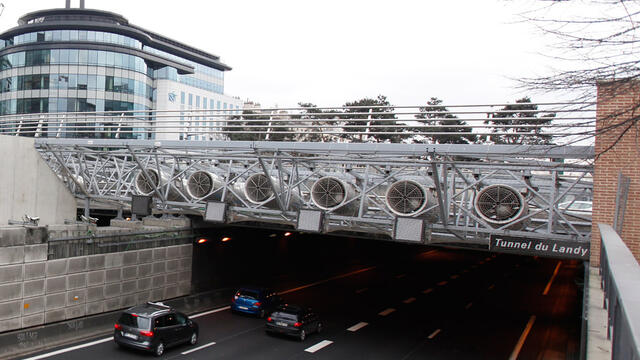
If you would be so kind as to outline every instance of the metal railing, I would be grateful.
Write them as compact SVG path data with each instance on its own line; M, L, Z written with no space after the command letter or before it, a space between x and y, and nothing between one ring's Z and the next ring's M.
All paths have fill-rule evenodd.
M534 140L543 136L555 143L572 143L592 137L595 129L595 103L520 103L514 104L412 106L378 106L270 108L235 110L197 109L171 110L147 110L21 114L0 116L0 134L50 138L101 138L124 139L285 141L340 142L444 143L444 137L469 136L462 142L451 142L450 138L447 143L486 143L488 138L508 137L508 143L519 144L541 143Z
M603 289L605 294L603 307L608 310L608 337L612 342L612 359L636 360L640 358L640 285L640 266L629 249L611 226L604 224L597 224L600 230L601 240L600 267Z

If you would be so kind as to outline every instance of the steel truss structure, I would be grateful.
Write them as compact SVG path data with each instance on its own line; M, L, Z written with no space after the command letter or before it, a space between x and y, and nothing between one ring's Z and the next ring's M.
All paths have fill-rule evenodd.
M155 214L187 214L203 216L208 203L224 203L226 223L268 223L298 229L303 211L318 212L321 216L317 231L325 233L363 235L398 241L417 241L425 243L487 244L493 235L507 235L511 237L589 242L591 229L590 213L578 213L560 203L592 199L593 146L499 145L453 145L350 143L321 143L258 141L164 141L142 140L35 138L36 147L43 157L86 208L129 209L133 193L153 196ZM419 236L411 239L398 235L406 225L419 227Z

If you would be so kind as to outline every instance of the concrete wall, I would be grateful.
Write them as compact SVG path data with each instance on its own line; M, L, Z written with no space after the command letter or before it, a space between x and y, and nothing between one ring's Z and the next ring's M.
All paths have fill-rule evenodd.
M636 81L628 82L598 82L597 114L595 147L596 159L595 164L593 210L592 220L593 224L591 246L591 266L598 266L600 253L600 234L597 224L602 223L613 225L615 209L618 176L620 172L630 179L629 190L621 237L632 252L636 259L640 261L640 134L638 128L638 107L640 103L640 82Z
M168 299L189 294L191 285L192 251L192 244L70 258L47 261L47 243L29 245L9 246L0 248L0 332L56 322L115 310L132 306L141 303Z
M34 140L30 138L0 135L0 225L6 225L9 219L21 220L25 214L40 217L40 225L57 224L64 223L64 219L76 219L76 202L74 197L44 161L34 147Z

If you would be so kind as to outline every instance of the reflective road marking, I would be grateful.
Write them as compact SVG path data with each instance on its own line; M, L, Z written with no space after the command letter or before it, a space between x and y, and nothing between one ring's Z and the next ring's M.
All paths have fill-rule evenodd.
M433 332L433 333L428 336L428 339L432 339L436 336L441 332L441 329L438 329Z
M314 353L319 350L333 343L333 341L325 340L321 341L321 342L306 349L305 348L305 352Z
M412 298L409 298L403 301L403 303L408 304L412 303L412 302L416 301L416 298L414 297L410 297Z
M209 347L216 344L216 342L212 342L198 347L196 348L191 349L187 351L182 352L182 355L186 355L193 352Z
M225 306L227 307L224 307L201 313L194 315L188 317L191 318L196 318L214 313L221 312L219 311L229 310L230 308L230 306Z
M41 359L68 352L83 348L88 347L109 341L113 341L113 337L105 338L91 342L71 347L44 354L28 358L23 360L34 360Z
M510 357L509 356L509 360L515 360L517 359L527 337L535 321L536 317L535 315L532 315L529 320L514 349Z
M556 266L552 276L549 281L542 294L543 295L547 295L553 282L559 271L559 269L562 263L562 261L558 261L558 263Z
M357 331L362 328L368 325L369 324L365 322L361 322L347 329L349 331L353 332Z
M386 316L396 311L396 309L390 308L387 309L379 313L378 315L382 316Z

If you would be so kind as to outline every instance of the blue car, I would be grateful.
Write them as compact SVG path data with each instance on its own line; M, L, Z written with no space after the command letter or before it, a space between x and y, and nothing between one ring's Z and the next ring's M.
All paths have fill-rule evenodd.
M274 310L282 303L282 299L273 290L263 287L259 287L245 286L247 287L242 287L236 291L232 299L231 308L231 312L250 314L263 318Z

